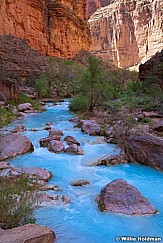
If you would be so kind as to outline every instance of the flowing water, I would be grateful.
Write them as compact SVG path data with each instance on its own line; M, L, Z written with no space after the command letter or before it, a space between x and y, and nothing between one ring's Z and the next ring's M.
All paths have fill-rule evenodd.
M63 192L49 192L52 194L64 194L70 197L72 201L70 204L63 206L52 206L39 208L35 213L38 224L46 225L54 229L57 236L56 243L115 243L115 236L154 236L163 237L163 173L146 166L134 164L109 167L102 166L100 167L92 167L88 165L105 155L112 154L118 154L119 152L115 145L103 143L101 137L92 137L83 133L77 128L73 128L73 124L67 120L75 116L68 110L68 101L57 104L55 107L51 104L46 106L47 110L46 112L28 115L22 120L17 121L8 126L9 129L21 124L25 125L29 130L23 133L31 140L35 148L33 153L26 154L10 160L11 165L21 167L26 167L37 166L42 167L52 172L53 176L48 184L56 184L62 188ZM151 216L129 216L99 211L95 202L95 198L102 187L115 179L124 179L134 186L138 188L143 195L152 203L159 212ZM52 122L54 127L63 130L64 136L68 135L72 135L79 141L84 152L84 156L67 154L63 153L59 154L48 152L47 148L40 148L39 143L39 139L48 136L48 131L43 130L45 122ZM84 187L73 187L69 184L74 180L88 179L92 184ZM28 131L32 128L36 128L40 131L34 132Z

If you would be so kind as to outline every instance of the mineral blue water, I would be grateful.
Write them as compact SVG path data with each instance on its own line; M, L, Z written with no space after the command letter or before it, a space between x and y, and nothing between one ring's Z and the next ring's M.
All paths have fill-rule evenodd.
M38 166L46 169L52 172L53 176L48 184L56 184L62 188L63 192L49 192L52 194L64 194L71 197L72 203L64 206L53 206L40 208L35 212L37 223L51 227L55 232L57 236L57 243L114 243L116 236L151 236L163 237L163 173L146 166L134 164L109 167L92 167L88 165L105 155L112 154L119 154L118 148L114 145L103 143L102 137L91 137L81 132L80 129L72 127L75 125L67 120L75 116L68 110L68 101L53 106L50 104L46 106L47 111L39 114L32 114L28 115L22 120L17 121L8 126L9 130L17 125L22 124L26 126L28 130L24 133L32 142L35 148L33 153L27 154L16 158L9 161L13 166L24 167ZM155 207L160 212L151 216L129 216L99 211L95 202L95 198L102 187L114 179L124 179L134 186L138 188L141 192ZM64 136L69 135L74 136L81 144L81 146L84 151L84 156L65 154L66 153L56 154L48 152L47 148L40 148L39 143L39 139L48 136L48 131L43 130L45 122L53 122L53 127L63 129ZM72 180L88 179L92 184L84 187L72 187L70 184ZM33 132L29 131L32 128L37 128L39 132Z

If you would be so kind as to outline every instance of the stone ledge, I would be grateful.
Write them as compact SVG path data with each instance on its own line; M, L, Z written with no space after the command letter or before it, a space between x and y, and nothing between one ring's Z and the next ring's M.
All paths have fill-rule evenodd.
M55 233L50 229L48 227L31 224L27 224L27 225L22 226L7 230L1 230L0 233L0 243L54 243L56 236L55 238Z

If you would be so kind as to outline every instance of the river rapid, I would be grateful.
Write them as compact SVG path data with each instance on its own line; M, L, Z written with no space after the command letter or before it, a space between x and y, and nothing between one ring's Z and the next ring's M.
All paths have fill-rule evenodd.
M20 124L24 125L29 130L22 133L30 139L34 146L34 152L20 156L14 159L8 160L11 165L19 167L31 167L36 166L44 168L52 172L53 176L48 184L56 184L62 188L62 192L49 191L50 194L63 194L69 196L72 201L70 204L62 206L48 206L39 208L35 211L36 223L47 226L52 228L56 234L57 238L56 243L112 243L116 242L115 237L118 236L151 236L163 237L163 173L146 166L135 164L128 164L110 167L101 166L97 167L88 166L93 162L105 155L114 154L118 154L119 150L115 145L104 143L102 137L92 137L81 132L79 128L74 128L74 124L68 121L75 116L68 110L68 101L64 101L54 106L50 103L46 105L46 111L42 113L30 114L23 119L12 123L6 128L11 129ZM154 206L159 211L157 214L149 216L129 216L99 211L95 199L96 195L100 192L101 188L114 179L122 179L126 180L132 185L136 187ZM39 139L47 136L49 131L43 130L46 122L52 122L54 128L62 129L64 136L69 135L74 136L81 144L81 146L84 151L84 155L75 155L63 153L55 154L48 151L47 148L41 148L39 145ZM74 180L88 179L92 184L82 187L73 187L69 184ZM37 132L28 131L33 128L38 128Z

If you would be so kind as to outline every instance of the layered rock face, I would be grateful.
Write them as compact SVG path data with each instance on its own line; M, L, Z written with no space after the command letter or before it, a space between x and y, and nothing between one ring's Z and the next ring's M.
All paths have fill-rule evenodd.
M99 8L106 6L115 1L116 0L87 0L87 14L88 18Z
M0 100L6 101L7 99L11 99L15 101L17 101L18 95L18 87L16 83L17 82L14 82L7 80L7 82L3 80L0 80Z
M163 2L159 0L137 0L139 1L132 0L118 0L105 7L98 9L91 17L89 21L90 26L92 43L91 46L92 52L112 63L119 67L123 67L127 68L144 62L147 60L157 52L163 48L163 37L162 14L161 10L163 6Z
M16 37L8 35L2 35L0 38L0 75L1 73L0 80L0 100L6 100L11 99L16 101L18 96L19 86L22 86L24 84L31 85L36 77L44 71L47 67L47 63L46 58L28 45L26 41Z
M0 35L10 35L15 36L19 38L27 40L29 45L41 53L46 55L67 57L71 57L75 55L79 50L84 49L89 50L89 30L87 26L86 13L86 1L82 0L75 1L71 0L60 0L56 1L52 0L29 0L25 1L21 0L1 0L0 9Z

